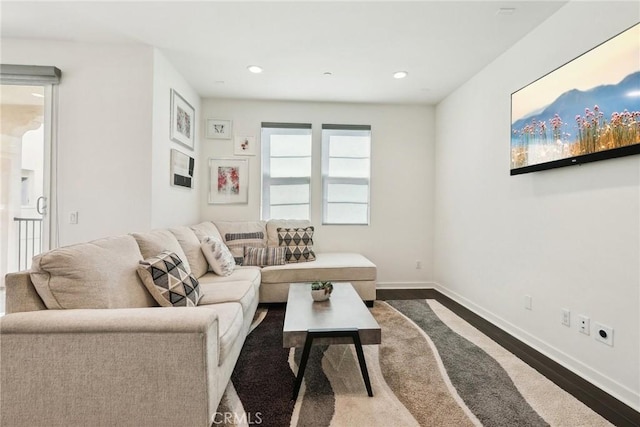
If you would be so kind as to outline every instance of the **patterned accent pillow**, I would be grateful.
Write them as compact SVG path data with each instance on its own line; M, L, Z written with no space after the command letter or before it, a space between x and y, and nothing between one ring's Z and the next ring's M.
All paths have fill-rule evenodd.
M278 228L279 247L286 247L286 262L291 263L313 261L317 258L313 250L313 239L314 227L312 226L302 228Z
M163 251L159 254L141 261L140 260L137 272L147 289L160 306L185 306L192 307L196 306L202 296L200 292L199 283L197 279L192 274L187 272L181 259L174 253L170 251Z
M243 265L250 266L259 266L284 265L286 262L285 258L286 254L286 248L282 247L254 248L256 247L245 247L244 252L244 261Z
M248 232L226 233L224 236L225 242L232 254L237 265L243 265L244 255L244 249L246 246L255 247L265 247L265 233L261 231L259 232Z
M210 237L205 237L201 244L201 248L204 255L207 260L212 271L221 276L228 276L233 273L236 264L233 256L225 244L215 237L209 236Z

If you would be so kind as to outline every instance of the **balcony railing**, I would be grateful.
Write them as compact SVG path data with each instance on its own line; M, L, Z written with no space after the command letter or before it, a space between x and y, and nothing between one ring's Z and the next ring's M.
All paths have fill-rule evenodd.
M34 256L40 254L42 250L42 218L22 218L14 217L14 221L17 221L18 235L18 269L19 271L30 268L31 260Z

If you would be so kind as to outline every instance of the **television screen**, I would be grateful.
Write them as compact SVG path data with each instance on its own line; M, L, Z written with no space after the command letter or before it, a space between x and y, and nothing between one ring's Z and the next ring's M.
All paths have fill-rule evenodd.
M639 23L512 94L511 99L511 175L519 174L640 153L640 25Z

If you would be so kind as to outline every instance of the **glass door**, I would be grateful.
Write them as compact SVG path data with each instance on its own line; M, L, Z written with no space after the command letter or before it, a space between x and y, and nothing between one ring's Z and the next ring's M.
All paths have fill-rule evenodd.
M30 268L32 257L50 248L51 214L50 210L52 133L52 105L53 89L52 85L25 85L1 84L0 89L1 126L0 157L1 178L0 183L0 278L2 287L6 273Z

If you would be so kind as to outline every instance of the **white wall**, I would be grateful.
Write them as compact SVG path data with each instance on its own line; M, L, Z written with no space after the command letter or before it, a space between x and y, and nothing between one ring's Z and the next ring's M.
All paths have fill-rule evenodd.
M517 176L509 177L510 94L520 88L637 22L640 14L637 2L573 2L564 7L438 105L436 112L436 172L434 266L439 289L635 408L640 409L640 158L636 156ZM614 327L614 348L597 342L594 337L594 321ZM590 317L592 329L590 337L577 332L577 317L580 313ZM571 328L561 325L561 308L571 309ZM524 310L524 295L532 296L533 310Z
M433 107L357 104L250 101L211 99L203 99L203 120L210 118L229 119L233 120L233 134L240 136L255 136L259 140L261 122L278 122L311 123L313 132L312 221L316 228L314 243L318 251L356 251L364 254L377 264L379 286L424 286L430 283L432 273L431 269L433 224L433 179L434 113ZM371 124L372 131L371 222L369 226L321 226L321 182L320 173L321 127L322 123L353 124ZM200 186L201 216L202 220L248 220L260 218L261 183L260 155L249 158L250 172L249 203L245 205L207 205L208 179L207 158L233 156L233 140L203 139L199 165L203 185ZM422 261L423 269L417 270L415 266L418 260Z
M153 49L143 46L107 45L54 41L1 39L1 63L57 66L63 74L58 90L58 172L57 176L59 227L59 244L63 245L151 227L150 203L152 114L153 86ZM67 222L71 211L79 211L79 223L73 226Z
M168 61L160 51L155 48L153 63L153 132L151 153L152 157L152 171L151 186L152 190L151 207L151 228L159 228L180 225L194 224L198 221L200 208L199 204L201 175L198 170L202 166L196 162L194 189L170 185L170 149L176 149L198 160L201 147L200 97ZM170 89L174 89L196 110L194 127L196 131L194 151L170 139Z

